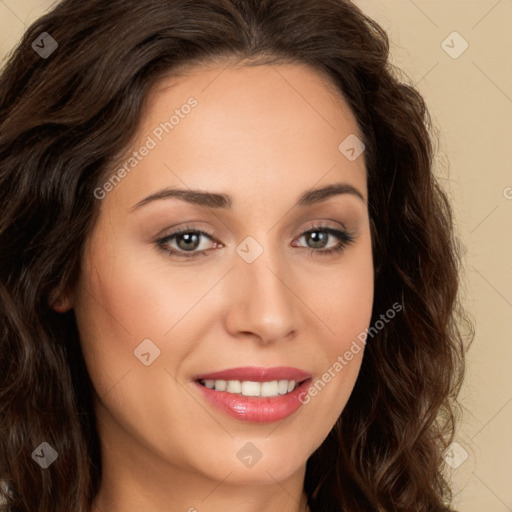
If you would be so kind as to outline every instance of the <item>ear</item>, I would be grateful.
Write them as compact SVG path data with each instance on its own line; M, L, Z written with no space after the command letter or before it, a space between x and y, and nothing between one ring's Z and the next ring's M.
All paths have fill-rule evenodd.
M67 311L73 307L73 300L71 292L68 288L59 294L55 289L50 295L49 301L49 305L55 312L63 313Z

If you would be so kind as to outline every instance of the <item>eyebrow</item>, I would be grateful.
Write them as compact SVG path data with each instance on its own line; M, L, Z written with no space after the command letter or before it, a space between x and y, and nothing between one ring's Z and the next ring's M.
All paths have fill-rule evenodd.
M151 202L172 198L176 198L197 205L210 208L229 209L232 207L232 199L229 195L222 193L206 192L198 190L186 189L174 189L166 188L150 195L140 201L130 208L131 212ZM365 202L363 194L355 187L347 183L336 183L321 188L309 190L302 194L297 201L295 206L301 207L305 207L322 202L334 196L339 195L347 194L355 196Z

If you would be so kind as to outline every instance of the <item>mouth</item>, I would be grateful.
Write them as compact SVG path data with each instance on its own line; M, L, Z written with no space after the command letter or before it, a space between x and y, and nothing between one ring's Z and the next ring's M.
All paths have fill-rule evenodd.
M285 380L287 379L260 382L247 380L242 381L238 380L208 379L198 379L197 382L203 386L212 390L222 392L226 392L235 395L250 397L275 397L289 394L299 387L306 379L298 382L294 380Z
M246 367L219 371L207 374L196 375L193 381L201 396L218 410L240 420L256 423L268 423L282 420L290 416L302 406L301 396L306 393L312 382L312 375L296 368L286 367L263 368L253 367Z

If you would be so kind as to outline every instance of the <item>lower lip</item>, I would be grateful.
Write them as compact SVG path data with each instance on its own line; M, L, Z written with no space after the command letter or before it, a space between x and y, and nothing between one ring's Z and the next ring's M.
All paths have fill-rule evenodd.
M232 417L245 421L256 423L269 423L283 420L298 410L303 403L298 399L306 392L311 383L312 379L307 379L292 392L274 397L248 397L241 395L210 389L195 381L194 384L199 387L200 391L207 400L218 408Z

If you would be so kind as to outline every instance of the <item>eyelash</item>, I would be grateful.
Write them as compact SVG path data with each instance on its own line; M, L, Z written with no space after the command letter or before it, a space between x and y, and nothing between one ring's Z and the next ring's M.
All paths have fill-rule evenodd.
M176 256L185 259L191 259L206 255L211 249L199 251L188 251L169 249L167 244L171 240L183 234L195 234L204 236L212 240L213 238L211 235L201 230L196 229L190 226L185 226L160 239L156 240L157 248L171 256ZM299 238L317 231L324 232L339 239L339 244L333 248L325 250L304 247L309 251L310 255L315 255L319 254L325 256L336 253L340 253L349 245L354 242L355 238L354 234L344 230L336 229L326 225L315 225L302 233Z

